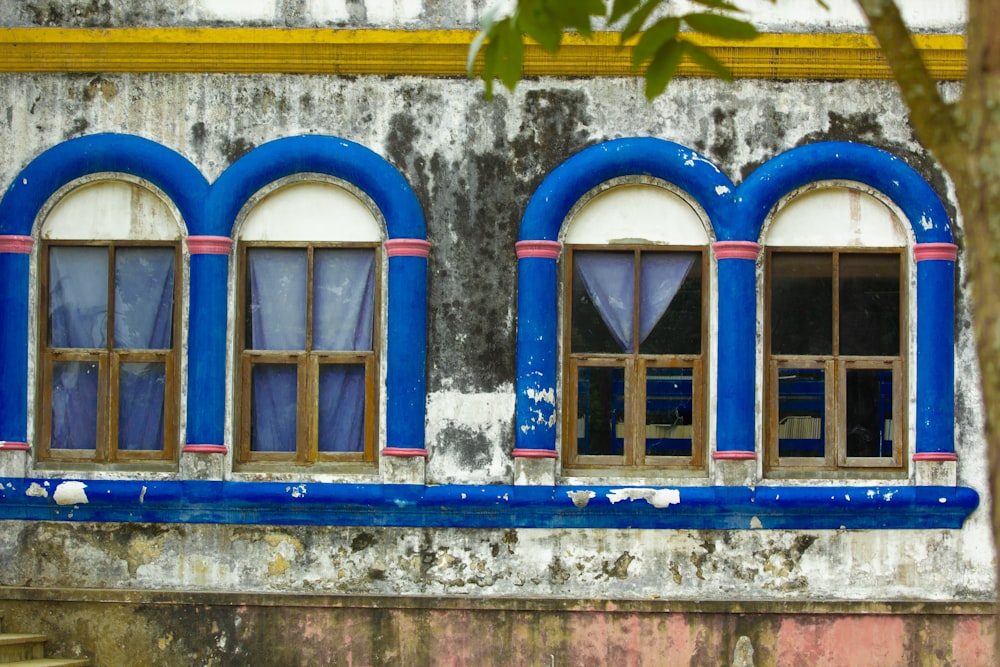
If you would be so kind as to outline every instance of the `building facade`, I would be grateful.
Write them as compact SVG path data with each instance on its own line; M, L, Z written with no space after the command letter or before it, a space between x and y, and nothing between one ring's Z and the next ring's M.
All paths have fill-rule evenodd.
M462 68L484 2L198 0L107 4L53 0L0 7L0 179L6 190L0 205L0 609L6 630L46 632L59 653L89 655L95 664L727 664L752 646L755 664L994 664L995 584L981 399L962 252L962 222L947 176L912 136L903 105L858 17L847 8L759 7L760 41L725 53L738 78L729 84L688 71L650 104L612 37L570 42L559 59L528 50L525 82L489 102ZM902 4L946 96L960 93L964 10Z

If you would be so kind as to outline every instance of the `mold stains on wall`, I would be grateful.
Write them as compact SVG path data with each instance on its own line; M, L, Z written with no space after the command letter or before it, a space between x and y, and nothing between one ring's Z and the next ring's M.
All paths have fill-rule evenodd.
M83 99L86 101L91 101L95 99L99 96L106 102L111 102L118 94L118 88L113 80L101 76L97 76L90 80L84 89Z
M161 26L185 22L188 3L184 0L29 0L25 2L5 2L0 10L0 24L4 25L40 27L82 27L89 28Z
M111 18L111 2L106 0L71 1L48 0L50 1L32 2L26 3L25 9L30 16L32 23L36 25L49 27L75 25L90 27L106 26L110 24Z
M503 483L510 479L513 465L508 444L513 441L513 390L506 386L507 392L468 394L453 391L437 392L428 395L426 439L430 443L427 470L428 481L434 483Z
M735 123L737 112L735 108L718 106L713 108L707 119L703 117L701 124L706 130L704 136L710 138L711 143L703 139L698 139L693 145L695 149L717 164L725 164L732 160L737 134Z
M909 136L907 143L892 139L879 114L871 111L862 111L850 113L840 113L832 110L827 113L827 129L810 132L797 142L797 146L823 141L849 141L866 143L886 150L901 158L930 184L940 197L948 213L950 219L956 220L957 210L948 196L950 190L943 172L930 155L917 144L908 122L904 125ZM899 122L893 118L892 123Z
M512 166L515 174L527 181L532 192L546 175L559 164L587 146L602 140L593 136L589 97L587 91L569 88L552 88L544 90L529 90L524 93L520 128L509 144L513 154Z
M237 137L233 138L227 137L222 137L219 142L219 150L225 158L227 164L231 164L247 153L257 146L257 145L243 137Z
M132 524L14 523L0 538L0 556L6 564L0 575L0 586L81 589L243 591L249 594L460 595L476 592L499 596L635 600L778 600L803 602L841 599L848 591L864 591L863 598L872 602L924 598L931 586L942 599L987 600L991 594L989 576L954 577L964 561L956 563L954 546L931 550L907 548L913 533L873 536L862 533L805 534L781 531L694 531L486 529L293 527Z
M605 560L602 564L602 572L609 577L624 579L628 578L628 568L635 559L628 551L624 551L612 564Z
M83 117L80 117L73 119L72 124L64 133L64 141L82 135L90 126L89 121Z
M204 146L207 136L207 131L206 124L202 121L194 122L190 127L190 141L194 148L196 153L203 153L205 146Z

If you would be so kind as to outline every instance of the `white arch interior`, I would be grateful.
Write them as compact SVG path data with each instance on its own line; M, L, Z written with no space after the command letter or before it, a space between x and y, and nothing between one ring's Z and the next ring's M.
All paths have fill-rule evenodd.
M646 184L632 184L613 187L595 196L585 203L565 225L563 242L574 244L651 244L674 245L705 245L710 239L700 216L684 198L664 188Z
M344 188L326 182L306 181L284 185L261 197L246 216L240 231L240 239L254 241L306 241L377 242L383 239L381 225L366 204L358 197Z
M130 240L163 241L176 240L182 238L182 230L173 208L151 190L133 182L107 179L87 183L73 189L56 203L46 217L40 233L43 239L60 240Z
M854 188L839 186L828 186L807 191L792 198L782 205L774 215L765 234L766 244L771 246L906 247L908 238L903 224L895 211L873 195Z

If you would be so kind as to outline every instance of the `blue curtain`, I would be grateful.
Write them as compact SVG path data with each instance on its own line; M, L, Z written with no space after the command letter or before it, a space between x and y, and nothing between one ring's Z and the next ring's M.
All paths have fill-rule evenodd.
M116 249L114 273L114 348L120 350L168 350L172 344L172 337L175 249L170 247L129 247ZM53 246L49 250L49 345L54 348L106 350L108 337L108 247ZM165 362L123 362L119 365L118 448L124 450L161 450L164 445L164 419L166 368ZM51 447L57 449L94 449L96 445L99 377L98 364L94 362L53 362L52 428Z
M372 349L375 278L375 257L372 249L318 249L314 251L312 350L320 351L366 351ZM308 271L307 250L295 248L253 248L247 252L249 288L250 349L306 352L306 327ZM251 450L263 452L295 452L298 393L298 368L291 364L255 364L252 373ZM365 374L363 365L323 364L320 369L318 406L319 412L319 450L327 452L359 451L363 450L365 395Z

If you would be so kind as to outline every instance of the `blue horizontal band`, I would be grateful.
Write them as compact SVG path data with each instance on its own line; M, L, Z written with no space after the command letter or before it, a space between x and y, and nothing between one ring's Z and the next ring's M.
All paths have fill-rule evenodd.
M859 486L845 487L683 487L537 486L403 485L212 481L126 481L0 478L0 520L30 520L124 522L483 528L792 529L923 529L958 528L979 503L978 493L966 487ZM56 493L61 484L76 493L65 494L73 503Z

